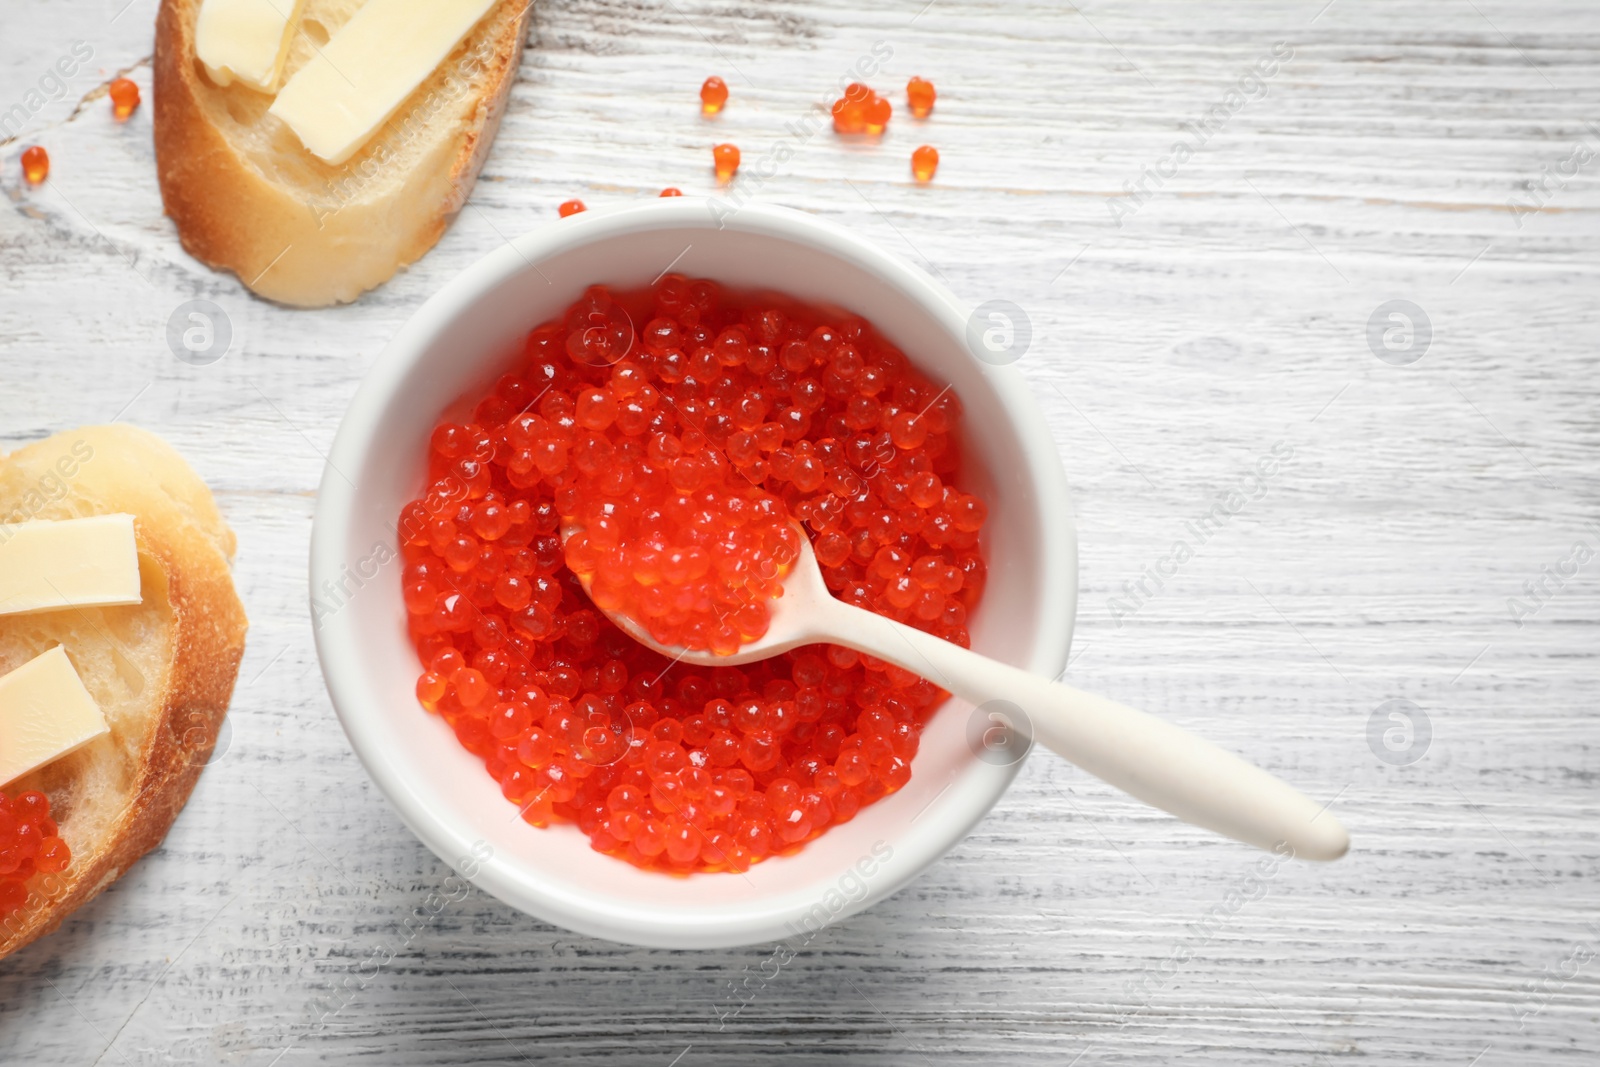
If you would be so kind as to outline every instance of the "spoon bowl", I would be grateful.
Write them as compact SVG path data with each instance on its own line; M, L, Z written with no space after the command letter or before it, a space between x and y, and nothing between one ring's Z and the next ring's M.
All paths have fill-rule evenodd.
M765 635L740 647L738 651L729 655L661 644L636 620L622 612L604 612L616 625L642 644L678 662L705 667L733 667L767 659L805 645L832 641L833 637L817 628L829 605L838 603L827 588L808 538L796 524L800 534L799 552L783 582L783 595L770 603L771 623ZM563 541L582 531L581 524L564 523L560 531ZM579 580L586 592L590 591L592 574L578 574Z

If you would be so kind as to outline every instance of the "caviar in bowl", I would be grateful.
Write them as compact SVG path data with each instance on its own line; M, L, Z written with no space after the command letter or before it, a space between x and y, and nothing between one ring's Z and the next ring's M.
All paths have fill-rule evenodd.
M359 392L338 434L319 500L312 549L312 587L350 590L337 604L313 603L314 627L330 694L356 752L408 825L447 863L468 866L480 887L540 918L596 937L664 947L717 947L771 940L833 921L892 893L958 841L998 798L1017 770L969 743L971 708L949 700L928 719L905 784L791 854L771 856L742 870L677 875L637 869L595 850L576 826L530 827L441 718L421 712L415 690L420 661L406 628L397 516L423 489L430 436L455 403L487 394L517 358L530 328L560 313L596 282L621 290L650 286L668 271L844 308L865 318L931 380L948 384L962 405L963 486L989 505L983 543L989 573L982 600L967 622L974 649L1040 673L1056 674L1065 660L1074 604L1075 553L1064 482L1053 443L1014 368L991 366L969 352L967 312L924 274L840 229L796 212L751 206L729 216L701 201L673 199L564 219L491 254L431 299L391 344Z

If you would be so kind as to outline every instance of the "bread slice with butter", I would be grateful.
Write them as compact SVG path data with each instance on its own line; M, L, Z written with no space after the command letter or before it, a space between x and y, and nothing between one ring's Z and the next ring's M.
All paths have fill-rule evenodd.
M162 0L157 20L154 65L154 138L162 198L187 251L210 266L233 271L252 291L288 305L314 307L352 301L428 251L464 203L488 152L518 67L531 6L530 0L497 0L370 137L339 163L318 157L290 124L268 109L304 68L327 65L323 52L364 5L363 0L307 0L291 24L280 77L247 67L250 56L238 60L238 77L228 65L209 73L196 52L196 26L204 0ZM359 71L340 72L340 84L361 84ZM430 11L435 0L417 0L419 16ZM313 145L335 160L339 156L312 136ZM274 93L251 86L274 83Z
M125 873L138 858L160 843L186 801L212 751L236 681L247 623L229 571L235 542L208 489L180 455L157 437L124 424L69 430L0 457L0 523L118 514L134 515L140 586L140 603L0 615L0 676L60 646L105 718L108 732L10 783L0 783L7 796L34 788L49 796L53 817L72 852L71 864L61 874L34 874L26 905L0 918L0 959L41 936Z

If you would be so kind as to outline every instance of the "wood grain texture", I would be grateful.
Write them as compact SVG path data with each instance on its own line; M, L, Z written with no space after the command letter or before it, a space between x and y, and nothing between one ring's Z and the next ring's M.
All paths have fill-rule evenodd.
M126 68L147 92L153 0L14 1L0 39L0 110L20 101L76 39L92 44L94 59L0 148L0 439L6 447L81 423L125 418L167 436L214 486L240 541L237 578L253 624L226 746L163 847L56 935L0 966L0 1059L21 1064L655 1064L844 1063L1589 1064L1600 1054L1600 728L1595 717L1600 561L1589 561L1520 626L1506 603L1584 539L1600 547L1600 392L1593 353L1600 336L1600 12L1583 2L957 3L551 0L540 5L504 126L469 206L432 254L353 307L309 314L266 305L183 255L157 197L146 107L119 128L96 88ZM1072 682L1172 717L1333 802L1357 843L1342 863L1253 874L1258 857L1140 808L1044 753L975 833L901 894L821 935L775 977L763 949L685 954L618 947L551 929L475 892L412 934L401 924L446 875L371 786L333 718L312 651L304 564L316 482L341 413L386 339L442 281L576 194L593 205L711 186L709 144L731 139L757 159L877 40L894 48L880 90L923 73L941 92L931 121L897 118L878 147L812 137L752 194L845 223L933 272L970 303L1004 298L1026 310L1033 340L1020 365L1049 417L1080 513L1082 603ZM1295 458L1130 615L1114 603L1278 442ZM164 338L172 309L200 297L226 310L235 347L207 368L174 360ZM1407 767L1381 762L1367 742L1372 712L1395 697L1415 702L1433 728L1427 753ZM1425 354L1409 367L1379 361L1367 340L1373 311L1396 298L1420 306L1432 326ZM1179 164L1163 161L1279 42L1293 52ZM698 118L694 89L712 71L728 78L734 99L717 121ZM47 187L20 186L17 153L37 141L55 160ZM932 187L909 181L909 150L929 141L944 157ZM718 1022L734 986L759 990L737 1016Z

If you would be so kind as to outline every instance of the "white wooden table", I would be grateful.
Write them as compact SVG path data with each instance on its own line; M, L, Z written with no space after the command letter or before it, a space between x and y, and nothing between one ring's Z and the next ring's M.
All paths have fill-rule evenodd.
M126 419L167 436L211 482L240 541L236 575L253 624L223 751L162 848L55 935L0 965L0 1059L9 1064L730 1064L785 1062L1593 1064L1600 1055L1600 728L1596 716L1600 552L1596 344L1600 339L1600 11L1582 2L1119 3L567 2L541 5L504 126L469 208L424 261L351 307L307 314L267 305L184 255L158 201L147 103L126 127L111 123L103 85L125 70L148 92L154 0L9 0L0 35L0 109L24 103L22 135L0 146L0 439L8 447L78 424ZM894 49L878 85L898 110L881 147L846 146L820 133L755 194L846 223L936 273L966 300L1010 299L1030 316L1033 343L1020 365L1047 413L1077 498L1084 591L1071 680L1201 730L1332 803L1357 843L1342 863L1252 875L1258 857L1139 807L1044 753L974 834L895 899L827 930L720 1029L715 1011L769 951L665 952L597 942L548 927L475 892L412 937L400 925L446 875L368 782L333 717L313 655L304 563L322 455L358 382L392 332L447 278L576 194L594 205L711 186L709 144L732 139L755 159L877 40ZM176 361L164 338L170 313L195 297L226 309L234 348L206 368ZM94 56L56 100L26 95L78 39ZM900 86L918 72L939 86L933 120L908 122ZM734 99L715 124L698 118L695 90L714 71L728 78ZM47 187L23 188L16 159L28 143L47 145L55 165ZM1202 545L1186 524L1237 489L1245 502ZM927 140L944 156L931 188L909 182L909 150ZM1246 471L1277 444L1294 456L1256 496ZM1538 605L1523 590L1548 567L1578 569ZM1378 316L1390 300L1422 311L1428 331ZM1377 709L1410 700L1430 737ZM359 965L378 948L396 955L376 974Z

